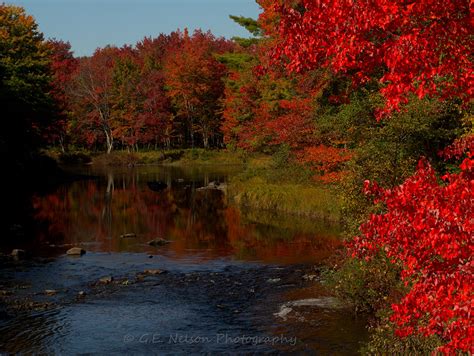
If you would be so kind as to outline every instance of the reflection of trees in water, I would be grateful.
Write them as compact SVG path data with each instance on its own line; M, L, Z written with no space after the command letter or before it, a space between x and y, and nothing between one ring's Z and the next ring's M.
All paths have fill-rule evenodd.
M104 205L101 216L102 218L104 227L108 238L111 239L112 237L112 201L114 189L114 178L112 173L108 173L107 178L107 186L104 199Z
M281 217L266 217L260 222L256 219L242 218L240 211L227 205L225 196L221 191L211 189L195 190L210 183L210 176L200 181L184 182L172 181L171 177L162 177L172 187L160 192L151 191L138 175L116 175L108 174L105 181L88 181L76 182L67 187L62 187L52 194L34 199L34 203L37 210L36 219L49 222L48 231L39 237L51 241L51 235L64 236L65 242L73 243L84 242L99 242L102 250L114 251L131 250L139 251L147 248L146 243L149 239L160 237L173 240L172 244L166 247L178 255L185 255L192 249L197 249L213 255L224 255L235 254L244 259L270 260L276 262L290 261L297 262L306 259L323 258L339 244L336 233L311 221L303 223L291 218L287 225ZM135 239L120 239L119 236L126 233L134 233L139 236ZM303 228L287 229L292 223ZM256 217L264 214L259 212Z

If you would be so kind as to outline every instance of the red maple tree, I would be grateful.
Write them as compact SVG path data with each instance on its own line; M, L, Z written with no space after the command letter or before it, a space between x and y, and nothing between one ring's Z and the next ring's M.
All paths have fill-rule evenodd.
M425 0L421 1L389 0L299 0L295 1L261 0L264 12L261 16L262 23L273 25L278 18L277 30L267 25L271 35L277 32L280 39L274 49L275 57L283 60L289 70L298 71L320 67L326 67L336 72L350 75L356 85L377 77L383 86L381 92L387 100L387 106L379 112L379 116L389 113L407 101L411 92L421 98L428 95L444 98L460 97L466 102L474 97L474 75L472 61L472 2L465 0Z

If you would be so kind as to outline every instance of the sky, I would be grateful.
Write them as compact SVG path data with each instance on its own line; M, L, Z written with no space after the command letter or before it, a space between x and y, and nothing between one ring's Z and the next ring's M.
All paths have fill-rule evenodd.
M103 47L109 44L119 46L126 44L133 44L147 36L155 37L161 33L170 33L178 28L182 29L186 27L191 31L197 28L207 31L211 30L215 35L230 38L234 36L248 37L248 32L230 19L228 15L239 15L256 18L261 10L254 0L7 0L6 3L24 7L27 13L34 16L41 32L48 38L54 38L70 42L76 56L91 55L97 47Z

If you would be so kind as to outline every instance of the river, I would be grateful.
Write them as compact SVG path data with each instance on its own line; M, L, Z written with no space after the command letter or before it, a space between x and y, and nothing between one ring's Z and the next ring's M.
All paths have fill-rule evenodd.
M322 221L277 215L268 212L237 208L228 201L229 178L240 171L240 167L179 168L178 167L149 167L106 169L82 168L80 172L91 177L64 184L49 192L34 195L32 199L33 215L37 228L33 238L17 247L26 250L26 258L16 259L4 257L0 266L0 351L9 353L178 354L225 352L254 353L277 353L356 354L362 342L366 340L365 321L356 319L348 308L330 296L321 286L318 267L340 244L338 227ZM64 253L74 245L87 251L83 256L68 256ZM153 239L159 239L160 246L149 246Z

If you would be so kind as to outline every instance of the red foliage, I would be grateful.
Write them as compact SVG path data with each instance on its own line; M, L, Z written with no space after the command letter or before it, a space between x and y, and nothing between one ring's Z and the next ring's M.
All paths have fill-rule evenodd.
M302 0L296 1L266 0L261 2L264 9L261 19L264 24L272 23L272 19L279 18L278 28L281 41L275 47L275 57L286 61L287 66L290 70L297 71L319 67L331 68L334 72L350 74L356 85L365 82L382 70L384 75L379 79L384 86L381 92L387 100L386 108L380 114L389 113L407 101L408 94L413 93L421 98L427 95L445 97L460 97L466 102L474 97L474 74L472 64L472 39L473 27L469 0L425 0L421 1L389 0ZM275 30L270 28L270 34L275 34Z
M397 327L397 334L401 337L413 334L430 335L438 335L446 344L438 350L452 355L457 351L474 353L474 329L472 304L474 279L474 263L473 259L474 247L474 157L471 151L461 165L461 172L457 174L448 174L443 177L444 183L439 184L433 168L424 160L420 161L417 172L401 185L393 189L384 190L366 181L366 192L376 194L376 202L383 202L387 208L385 213L372 215L369 221L361 227L362 235L349 244L350 249L354 256L369 258L379 250L383 250L393 262L403 267L402 278L410 288L409 292L399 303L392 306L393 312L391 319Z
M51 95L52 95L59 109L59 117L51 127L49 127L49 133L50 139L59 141L61 145L63 145L65 136L68 129L68 114L71 110L71 104L68 99L68 95L71 89L71 85L72 79L76 72L78 67L78 61L73 55L70 44L62 41L52 40L48 42L51 52L51 69L53 73L53 79Z
M164 61L164 74L169 96L174 104L179 116L183 118L189 130L193 144L195 131L200 133L205 147L209 147L210 141L218 130L220 125L219 102L224 92L223 78L227 73L226 67L216 59L216 55L232 50L234 44L222 38L216 38L209 32L205 33L197 30L190 36L186 29L182 35L182 45L170 49Z
M106 47L102 49L97 49L91 57L85 57L80 59L77 74L74 78L74 89L71 94L75 112L78 117L78 132L83 140L89 144L96 143L100 136L106 142L108 153L112 150L114 143L112 112L112 95L113 73L114 66L119 56L120 49L113 47Z
M309 164L312 168L317 170L319 174L315 176L315 179L320 180L325 183L330 183L338 181L342 178L345 172L339 170L343 163L351 159L352 153L346 149L338 148L322 145L305 148L299 155L299 161L306 164Z
M311 106L312 102L312 98L294 98L292 101L284 99L278 102L278 114L273 119L269 120L266 124L267 129L273 133L273 137L272 142L275 144L286 143L293 147L300 147L308 145L312 140L311 135L314 130L312 120L312 110Z
M465 152L474 153L474 133L460 138L455 141L452 145L448 147L440 153L440 156L448 159L453 158L459 159L463 156Z

